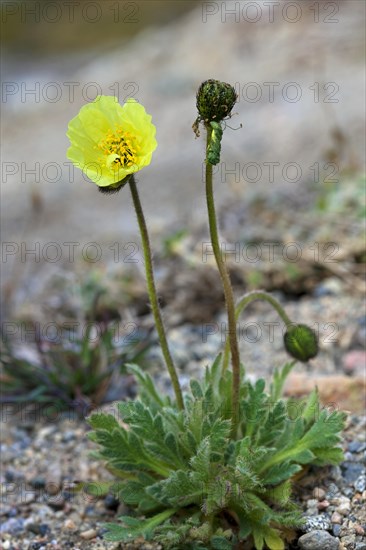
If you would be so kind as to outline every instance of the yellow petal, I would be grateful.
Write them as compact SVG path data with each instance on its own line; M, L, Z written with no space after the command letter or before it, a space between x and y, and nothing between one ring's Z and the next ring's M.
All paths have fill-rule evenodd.
M78 115L70 121L67 134L71 144L67 152L67 157L93 181L100 186L106 186L114 183L150 164L153 152L156 148L157 144L155 137L156 130L151 121L151 116L147 114L143 106L133 99L129 99L122 107L114 96L98 96L94 101L82 107Z

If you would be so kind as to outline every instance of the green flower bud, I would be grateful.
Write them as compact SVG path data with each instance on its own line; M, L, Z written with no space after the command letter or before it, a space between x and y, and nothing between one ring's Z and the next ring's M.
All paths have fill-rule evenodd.
M234 89L230 84L213 79L209 79L201 84L197 93L197 103L196 103L200 119L208 123L212 121L216 121L219 122L230 115L233 107L237 100L237 94Z
M284 336L284 344L287 352L294 358L302 362L306 362L317 355L318 351L318 343L316 334L311 328L304 324L297 324L288 328Z

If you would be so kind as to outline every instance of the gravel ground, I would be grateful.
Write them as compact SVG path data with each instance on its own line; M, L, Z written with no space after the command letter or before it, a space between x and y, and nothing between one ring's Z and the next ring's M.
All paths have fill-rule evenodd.
M139 541L120 546L116 543L108 543L102 540L103 530L102 524L125 512L125 507L111 496L98 499L83 492L76 494L71 490L77 480L99 481L110 479L99 463L88 456L94 445L87 439L87 424L82 420L61 415L51 422L47 418L47 412L28 405L2 409L3 433L2 453L3 467L1 476L2 498L0 512L2 520L0 540L2 550L60 550L73 549L114 550L121 548L156 549L160 546ZM316 550L333 549L366 550L366 483L365 470L366 444L364 436L366 423L365 417L350 415L344 436L345 461L338 467L311 470L295 485L295 498L300 504L307 521L303 532L298 532L290 548Z
M102 524L125 512L124 506L111 497L96 499L84 493L75 494L72 490L77 480L93 482L108 479L109 474L88 454L94 445L87 438L88 425L73 413L52 414L36 405L26 404L13 406L4 405L1 412L2 428L2 457L1 550L63 550L69 548L84 550L88 548L108 550L123 548L157 549L159 546L139 541L122 546L102 541ZM362 376L364 353L360 348L366 328L359 315L359 297L346 295L339 286L335 300L333 284L333 293L314 298L308 297L291 302L281 293L277 294L291 317L310 324L315 318L320 325L330 318L339 324L334 343L324 342L325 334L320 337L320 354L308 367L297 366L287 385L287 394L300 395L318 384L323 404L331 403L350 412L343 440L345 460L341 466L307 471L295 488L295 496L302 508L307 519L305 532L298 532L289 548L309 550L366 550L366 517L365 513L366 489L365 465L366 451L365 433L366 419L362 416L364 392ZM169 339L183 386L187 386L191 377L200 377L204 367L216 356L222 345L221 330L216 330L225 320L224 313L219 313L212 324L183 324L170 330ZM273 343L268 334L262 337L259 345L249 341L253 336L253 331L248 330L240 341L242 357L251 378L262 376L268 379L272 369L285 361L280 333L275 332ZM159 348L153 345L146 358L160 391L170 391L170 382L162 366ZM248 326L255 323L262 328L277 319L266 305L254 302L244 320ZM127 396L134 397L134 388L130 380L126 380ZM145 315L140 322L148 327L151 323L150 315ZM322 281L322 288L332 288L328 281Z

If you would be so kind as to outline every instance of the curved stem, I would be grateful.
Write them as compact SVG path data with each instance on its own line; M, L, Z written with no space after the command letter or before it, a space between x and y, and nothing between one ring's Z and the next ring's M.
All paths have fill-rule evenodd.
M232 436L235 440L239 418L239 400L240 378L240 358L236 330L235 307L233 292L228 271L221 255L216 217L213 189L212 165L206 161L205 180L206 178L206 196L209 222L210 234L214 254L223 285L228 319L228 329L229 335L228 344L230 347L232 359ZM212 128L207 124L207 149L210 144L212 133Z
M285 324L287 328L293 324L287 315L283 308L276 299L265 291L254 291L244 295L239 301L236 307L235 312L236 322L242 312L252 301L259 300L264 300L271 304L281 318ZM225 370L228 366L230 355L230 347L226 341L225 347L223 363L223 370Z
M163 354L173 386L178 407L183 411L184 407L181 389L176 371L170 352L168 345L163 321L157 296L153 270L153 266L151 250L149 238L146 223L133 174L129 181L130 188L133 201L138 221L141 237L143 249L147 286L149 297L156 326Z

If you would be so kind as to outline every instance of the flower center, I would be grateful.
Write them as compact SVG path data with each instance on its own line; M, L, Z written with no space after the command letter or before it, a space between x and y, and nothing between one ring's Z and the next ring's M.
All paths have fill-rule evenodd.
M103 152L106 157L105 162L105 166L110 169L116 169L129 167L135 163L135 159L138 149L134 142L133 136L129 133L124 131L120 128L118 128L115 133L109 132L105 138L98 144L98 148L103 151Z

